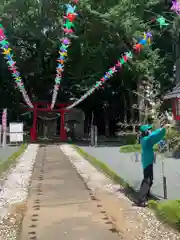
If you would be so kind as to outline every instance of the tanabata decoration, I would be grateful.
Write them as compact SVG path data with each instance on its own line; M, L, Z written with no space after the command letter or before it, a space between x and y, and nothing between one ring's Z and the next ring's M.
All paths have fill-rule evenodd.
M166 22L168 21L162 16L161 16L155 20L159 23L161 30L163 27L164 25L165 27L169 25L170 24Z
M169 24L165 18L162 16L157 17L159 18L152 18L150 22L152 23L157 22L161 29L164 27L168 26Z
M161 30L163 27L166 27L170 25L170 23L172 23L171 21L160 15L155 12L154 12L150 10L144 10L145 12L150 13L151 13L157 17L150 18L152 19L146 23L152 23L150 24L155 23L157 23L154 25L159 25ZM171 12L165 12L166 14ZM173 8L174 10L174 7Z
M2 53L7 61L8 67L15 81L16 85L19 89L23 96L24 100L30 108L33 108L33 105L25 89L22 78L21 79L20 74L18 71L16 66L16 62L13 59L13 55L12 50L5 34L5 32L3 27L0 23L0 47L2 51Z
M172 1L172 5L171 10L175 12L176 14L180 15L180 2L177 1L177 0L173 0L175 1Z
M117 63L106 72L104 76L99 80L101 81L97 81L95 85L86 93L80 98L72 104L65 108L68 110L74 107L84 100L89 96L97 89L103 85L108 80L119 70L120 70L123 65L128 62L129 59L132 59L133 55L134 54L130 51L128 52L126 52L122 57L118 59ZM135 45L133 49L137 52L141 52L140 51L146 43L150 44L152 36L152 35L149 31L148 33L144 33L144 38L141 40L136 44Z
M71 43L70 37L73 37L74 33L74 26L75 28L74 22L77 16L76 9L77 6L76 5L78 2L78 0L74 0L74 5L68 4L64 5L66 6L66 15L64 16L65 22L63 26L64 36L61 40L61 45L59 51L59 56L57 60L58 64L56 70L56 75L54 88L53 92L51 105L51 109L53 109L56 101L58 92L60 87L61 79L62 81L62 76L64 69L64 62L68 55L68 49Z

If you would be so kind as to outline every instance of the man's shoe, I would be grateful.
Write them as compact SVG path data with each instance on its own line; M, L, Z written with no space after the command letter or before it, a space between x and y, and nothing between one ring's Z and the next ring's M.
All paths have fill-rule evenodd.
M136 206L141 207L145 207L146 205L145 201L141 201L139 200L135 202Z

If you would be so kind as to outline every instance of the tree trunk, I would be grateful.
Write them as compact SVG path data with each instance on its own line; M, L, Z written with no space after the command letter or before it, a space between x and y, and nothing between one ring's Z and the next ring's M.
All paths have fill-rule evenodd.
M134 108L132 107L133 105L133 97L131 92L129 92L129 96L130 106L130 122L132 122L133 123L135 119L134 118Z
M84 127L84 133L87 134L88 134L89 130L89 114L88 116L85 112L85 116Z
M137 84L137 93L139 93L138 96L138 105L137 103L138 108L139 108L140 108L141 104L141 103L143 100L141 96L139 95L143 94L141 92L141 88L140 79ZM140 125L141 123L142 125L144 118L142 111L139 109L138 110L139 114L139 119Z
M144 124L148 123L148 120L149 110L147 106L145 106L145 112L144 116L143 123Z
M127 122L127 106L126 95L124 93L124 122Z
M105 133L106 137L109 137L109 121L106 117L105 122Z
M104 116L105 130L105 136L108 137L109 137L109 132L110 134L109 129L109 119L108 108L105 108L104 111Z
M175 46L175 50L176 64L175 62L176 66L176 83L177 85L180 81L180 48L179 44L180 40L180 37L179 32L177 36L176 37ZM174 24L174 28L176 29L177 28Z

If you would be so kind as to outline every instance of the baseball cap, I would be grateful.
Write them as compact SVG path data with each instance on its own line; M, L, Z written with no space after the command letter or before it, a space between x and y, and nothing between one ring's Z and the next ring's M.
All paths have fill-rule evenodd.
M141 126L140 127L140 132L144 132L148 130L152 129L152 125L143 125Z

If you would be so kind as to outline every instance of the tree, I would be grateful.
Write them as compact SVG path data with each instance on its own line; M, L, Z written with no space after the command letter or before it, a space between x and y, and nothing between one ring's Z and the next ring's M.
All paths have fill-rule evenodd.
M108 67L113 65L123 52L131 50L136 41L141 38L143 32L151 26L147 23L152 17L152 13L146 11L152 11L158 14L164 11L164 5L155 0L147 1L141 0L136 3L131 0L124 0L120 2L115 0L98 1L81 0L79 4L79 17L76 26L76 34L79 38L72 40L72 45L69 50L68 60L65 69L64 77L58 97L58 101L68 101L76 99L87 90L107 71ZM62 35L62 20L64 0L60 4L58 0L44 1L26 0L17 1L9 0L0 5L0 10L4 25L7 31L9 40L12 45L16 55L17 63L20 69L29 93L39 99L51 100L51 95L50 91L53 86L55 74L57 52L59 44L59 39ZM173 59L171 42L173 31L166 31L164 35L160 34L159 27L152 27L153 37L153 43L150 47L148 46L130 62L106 84L104 90L100 89L92 96L83 102L80 107L84 109L89 113L93 111L99 112L97 119L98 120L100 113L108 115L109 123L113 120L113 124L124 116L122 107L126 98L127 109L131 109L132 101L136 101L135 95L129 102L129 93L124 89L133 90L137 90L138 85L143 80L149 81L153 80L160 81L163 91L167 90L171 84ZM6 80L8 87L13 80L7 71L8 80L3 76L2 86ZM127 114L128 120L132 117L129 111ZM16 95L20 97L18 91L13 91Z

